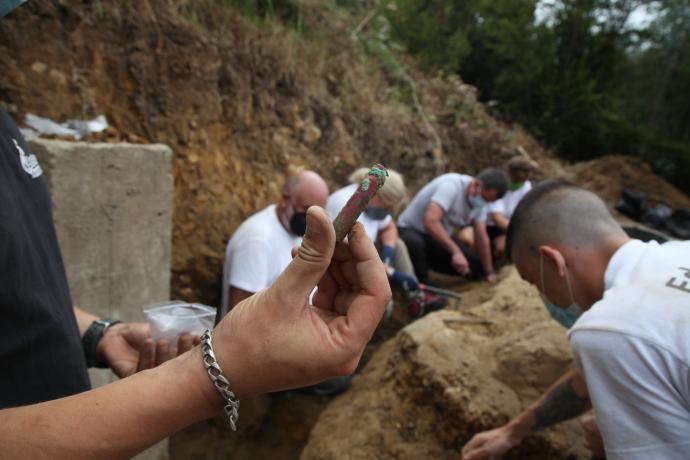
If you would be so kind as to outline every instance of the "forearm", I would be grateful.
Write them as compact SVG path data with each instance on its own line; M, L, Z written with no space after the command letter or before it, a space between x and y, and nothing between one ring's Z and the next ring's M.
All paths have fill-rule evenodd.
M477 251L484 271L487 276L493 273L493 263L491 251L491 247L485 224L481 223L474 226L475 239Z
M9 458L127 458L191 423L207 418L221 410L222 400L212 384L203 367L199 346L191 351L152 370L141 372L123 380L77 395L39 404L0 411L0 443L3 447L3 455Z
M82 337L92 322L99 319L99 317L94 315L79 308L75 306L73 306L74 312L77 322L80 334Z
M522 437L531 431L535 431L563 421L571 419L586 412L591 406L582 374L574 367L555 382L539 399L509 423Z
M454 254L460 251L459 247L448 234L443 226L441 222L432 222L424 224L429 235L449 252L449 253Z
M380 230L378 236L384 246L388 246L395 247L397 243L398 238L398 234L397 227L392 221L391 223L384 228L385 229Z
M507 229L509 224L509 220L505 218L502 214L498 213L491 213L491 217L498 228L505 232Z

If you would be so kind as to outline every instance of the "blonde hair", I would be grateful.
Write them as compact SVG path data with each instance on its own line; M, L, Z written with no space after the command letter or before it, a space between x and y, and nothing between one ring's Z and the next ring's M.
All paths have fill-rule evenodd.
M398 213L404 205L406 205L409 199L402 175L392 169L388 169L388 175L383 187L379 190L377 194L386 206L391 208L394 214ZM370 168L359 168L350 175L348 179L351 183L359 183L367 177Z

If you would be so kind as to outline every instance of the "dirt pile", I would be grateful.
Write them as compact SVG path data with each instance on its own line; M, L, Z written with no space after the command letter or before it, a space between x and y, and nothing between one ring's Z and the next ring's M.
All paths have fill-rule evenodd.
M352 389L332 402L321 415L301 456L301 460L350 459L405 459L422 458L457 459L459 449L474 433L504 423L540 394L571 364L571 357L564 330L549 318L536 290L520 279L514 268L507 268L502 273L503 280L487 296L491 300L472 306L463 306L461 313L447 310L432 314L406 327L392 340L379 349L362 373L355 379ZM518 448L511 452L508 458L541 459L587 458L578 422L569 422L531 436ZM469 318L491 320L491 325L472 322Z
M454 78L426 77L415 73L420 103L443 144L442 152L414 107L390 93L390 79L377 60L369 58L350 37L350 30L360 20L333 11L330 1L304 4L304 31L295 31L276 22L257 27L223 2L170 2L162 0L123 3L34 0L3 19L0 35L0 102L20 121L27 111L59 121L105 114L116 134L111 137L169 144L174 152L173 296L216 304L225 245L235 228L248 216L277 199L285 176L292 168L311 167L321 173L333 188L342 185L352 168L379 161L406 174L413 191L439 172L450 170L474 173L485 166L502 163L521 145L537 158L553 158L523 131L494 121L477 101L475 89Z
M654 173L648 163L637 158L619 155L611 155L597 159L572 165L566 168L565 176L574 182L596 193L612 206L620 199L622 190L626 188L647 193L651 205L662 203L673 208L690 207L690 198L675 187Z

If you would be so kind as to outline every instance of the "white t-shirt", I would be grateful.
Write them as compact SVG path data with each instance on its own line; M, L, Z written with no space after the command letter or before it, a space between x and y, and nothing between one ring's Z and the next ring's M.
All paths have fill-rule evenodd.
M487 225L491 226L496 224L491 217L491 213L498 213L509 220L512 216L515 209L524 196L531 190L532 186L530 181L525 181L521 187L514 191L512 190L507 191L503 197L487 205Z
M604 440L608 459L690 459L690 242L648 243L634 240L625 244L613 255L605 274L605 292L603 298L582 315L568 333L576 361L583 372Z
M225 309L228 305L228 285L253 293L260 291L272 285L292 260L291 249L300 244L302 238L293 234L285 229L280 222L276 213L276 205L271 205L253 215L243 222L230 239L227 246L223 273L222 304Z
M466 189L475 178L471 176L454 173L447 173L436 178L426 185L418 192L405 210L398 219L398 227L411 227L422 233L426 233L424 225L424 216L429 203L433 202L439 205L444 211L442 222L448 234L452 234L454 230L469 225L475 220L484 221L486 217L486 206L479 209L472 209L466 198Z
M348 200L358 188L359 184L351 184L331 194L327 200L326 209L331 219L335 219L340 210L344 207ZM390 214L381 220L376 220L369 217L363 212L358 219L363 225L367 235L372 241L376 241L379 231L387 227L392 221Z

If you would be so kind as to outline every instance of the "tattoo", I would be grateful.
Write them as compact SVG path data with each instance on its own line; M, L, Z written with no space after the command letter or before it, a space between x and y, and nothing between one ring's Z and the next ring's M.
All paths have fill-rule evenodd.
M575 391L573 387L573 380L571 379L554 388L548 395L544 401L534 412L534 430L549 426L559 422L567 420L583 413L587 407L587 400L580 397Z

